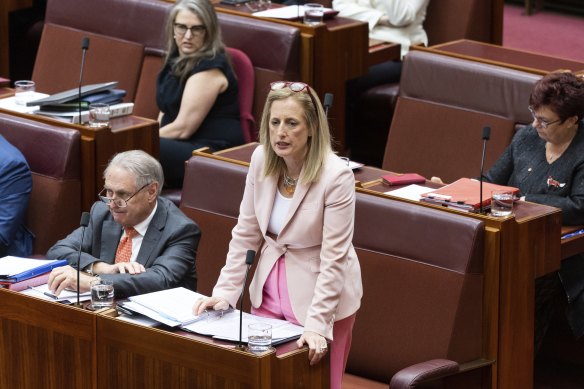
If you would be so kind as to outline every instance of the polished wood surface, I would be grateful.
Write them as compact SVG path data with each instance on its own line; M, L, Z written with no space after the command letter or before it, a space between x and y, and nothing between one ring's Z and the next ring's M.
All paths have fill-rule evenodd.
M114 118L109 122L111 127L99 128L92 128L75 124L62 122L45 116L26 114L0 109L0 112L56 126L78 130L81 134L82 192L81 206L83 211L89 211L91 206L97 199L97 194L103 186L103 171L109 161L115 153L135 149L141 149L158 158L159 153L159 144L158 121L135 116L125 116Z
M415 47L412 49L432 52L456 57L510 68L531 73L544 75L550 72L561 70L569 70L577 73L584 71L584 63L572 60L554 57L532 52L509 48L492 44L464 39L432 46L427 48L423 47Z
M280 350L280 346L272 351L261 355L257 355L235 349L233 343L216 342L209 338L187 333L183 331L173 332L133 325L114 318L99 316L97 322L98 388L108 389L113 388L250 388L329 388L329 363L327 358L322 364L310 367L308 361L307 348L296 349L292 341L293 350L288 350L290 343Z
M111 309L94 312L27 296L0 288L1 311L0 319L0 388L25 389L49 388L53 389L106 388L267 388L329 388L329 363L328 356L315 366L309 367L307 347L297 348L294 341L277 346L271 351L258 356L245 351L236 350L233 343L215 341L211 338L183 332L144 327L115 318L117 312Z
M41 300L4 289L0 289L0 388L25 389L51 388L58 389L96 388L95 353L95 332L96 322L94 313L61 304Z

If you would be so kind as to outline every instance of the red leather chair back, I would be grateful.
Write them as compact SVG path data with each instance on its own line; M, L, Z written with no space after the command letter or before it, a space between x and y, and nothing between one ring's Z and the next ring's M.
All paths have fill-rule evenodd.
M238 96L241 120L241 125L243 132L245 142L248 143L257 140L256 123L252 112L255 87L255 72L252 62L246 54L240 50L233 48L227 48L228 54L230 55L234 71L238 79L239 89L239 96Z

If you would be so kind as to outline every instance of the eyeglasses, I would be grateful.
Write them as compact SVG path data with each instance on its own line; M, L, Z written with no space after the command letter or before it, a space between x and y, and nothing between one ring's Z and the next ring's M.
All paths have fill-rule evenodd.
M183 24L175 23L174 26L174 33L179 36L184 36L188 30L189 32L190 30L191 36L196 37L200 36L201 35L206 32L206 27L203 25L194 25L189 27Z
M120 198L116 199L104 196L101 194L105 191L107 191L105 187L99 192L98 197L102 202L109 206L111 202L112 203L117 207L119 208L123 208L127 207L127 203L137 194L149 185L152 183L148 183L143 186L126 199L122 199Z
M561 121L561 119L559 119L552 121L548 121L536 115L535 111L532 106L529 106L528 108L534 120L538 122L541 126L542 128L546 129L550 126L556 123Z
M300 92L306 90L308 94L310 88L308 84L301 82L280 81L276 81L271 83L270 86L272 91L283 89L287 87L294 92Z

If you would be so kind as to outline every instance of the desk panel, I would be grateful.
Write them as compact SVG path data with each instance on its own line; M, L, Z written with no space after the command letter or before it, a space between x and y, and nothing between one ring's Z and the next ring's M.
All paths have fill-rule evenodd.
M413 47L414 50L420 50L433 52L439 54L447 55L469 60L477 61L510 68L531 73L544 75L548 73L561 69L567 69L577 73L578 72L584 71L584 63L572 60L548 56L543 54L520 50L487 43L468 40L463 40L465 39L432 46L428 48L420 47Z
M29 389L44 388L67 389L96 388L95 358L94 354L95 342L95 315L91 312L60 304L34 298L4 289L0 289L0 300L2 304L0 311L0 388L24 388Z
M307 347L290 350L295 346L295 342L290 342L262 355L257 355L235 349L233 343L218 342L210 338L187 333L183 331L168 331L134 325L101 314L97 319L98 388L108 389L113 388L219 388L223 387L234 388L264 389L279 388L329 388L329 362L328 357L315 366L309 368Z

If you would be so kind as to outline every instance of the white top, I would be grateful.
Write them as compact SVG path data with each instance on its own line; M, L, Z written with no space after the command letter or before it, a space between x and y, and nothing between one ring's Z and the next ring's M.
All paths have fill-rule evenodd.
M339 11L338 16L355 19L368 23L369 27L369 38L401 44L401 53L402 57L408 52L411 45L428 44L428 40L423 25L429 0L333 0L332 4L334 9Z
M284 223L285 218L289 211L292 200L292 198L287 198L282 195L279 190L276 190L276 194L270 218L268 225L268 232L273 233L271 234L279 235Z

